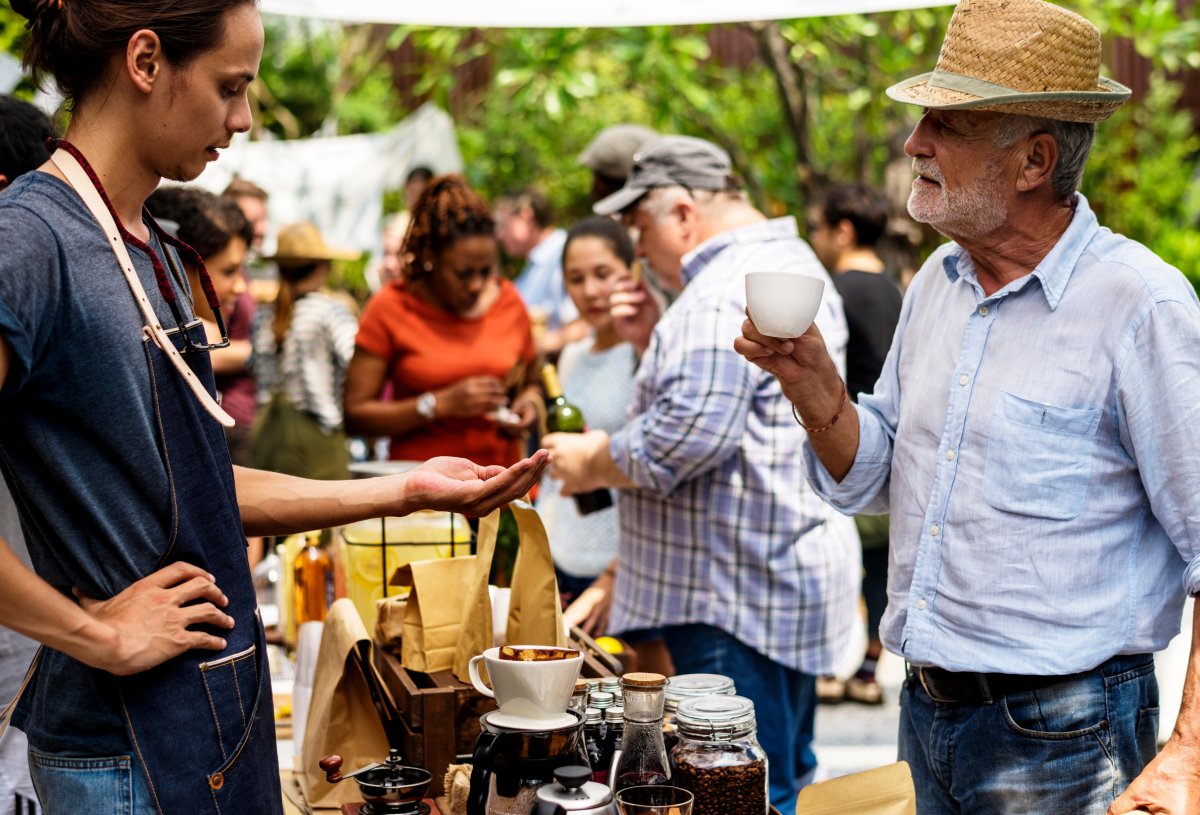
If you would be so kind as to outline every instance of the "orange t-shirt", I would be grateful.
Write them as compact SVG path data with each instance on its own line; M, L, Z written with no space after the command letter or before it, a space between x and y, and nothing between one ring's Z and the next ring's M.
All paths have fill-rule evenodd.
M490 375L505 381L519 360L532 365L536 354L528 312L514 285L501 279L499 297L481 317L469 319L448 312L411 292L403 281L390 282L371 299L361 320L356 345L366 352L388 361L388 374L398 401L452 385L469 376ZM467 418L442 418L391 440L390 457L395 460L421 460L444 455L465 457L483 465L511 465L522 458L523 443L501 434L494 422L484 417Z

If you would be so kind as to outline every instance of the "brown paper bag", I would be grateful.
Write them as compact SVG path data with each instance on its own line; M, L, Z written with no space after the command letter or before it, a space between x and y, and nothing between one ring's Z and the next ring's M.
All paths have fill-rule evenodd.
M546 532L536 512L528 502L518 501L509 505L518 526L519 540L513 576L506 640L509 644L565 646L567 642L562 623L560 600ZM454 663L455 677L469 683L468 660L493 646L493 632L488 580L499 524L501 508L481 520L479 528L476 567L464 597L466 608Z
M502 507L480 521L475 556L415 562L399 568L388 583L411 588L403 618L400 648L402 664L410 670L427 673L452 669L460 681L469 682L467 664L472 657L493 646L492 607L488 587ZM535 510L527 502L514 502L509 506L517 523L519 536L505 640L510 643L566 646L559 596L546 532ZM382 642L395 642L397 609L381 609L379 635Z
M335 807L362 799L353 781L330 785L317 763L326 754L338 754L344 758L343 774L387 758L389 745L384 726L371 693L386 695L385 704L395 707L373 664L371 639L353 602L345 598L337 600L330 608L324 626L301 753L304 792L311 807ZM364 675L364 666L371 676Z
M511 596L506 633L506 644L567 646L562 617L561 601L547 535L539 516L533 507L523 502L515 502L509 506L517 522L519 533L519 547L511 585Z
M426 673L448 670L453 667L464 613L464 605L470 596L470 581L475 573L479 555L414 562L400 567L389 582L393 585L412 587L401 616L398 607L402 602L389 597L386 613L381 606L380 633L393 643L399 639L402 665L410 670ZM396 618L400 618L402 634L396 638ZM385 618L387 630L383 630Z
M799 792L796 815L916 815L915 792L910 769L906 762L897 763L811 785Z

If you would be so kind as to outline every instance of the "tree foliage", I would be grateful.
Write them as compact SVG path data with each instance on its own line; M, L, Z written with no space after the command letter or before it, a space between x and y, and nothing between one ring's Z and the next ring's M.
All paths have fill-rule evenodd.
M824 181L854 179L883 185L889 164L901 166L903 141L920 111L891 102L883 91L896 81L933 68L952 9L939 8L742 25L741 29L754 44L749 57L730 64L712 49L713 27L537 30L482 30L318 23L267 17L267 49L253 95L259 132L284 137L380 130L407 114L395 86L407 80L413 95L453 110L469 179L490 198L533 182L544 187L566 220L587 213L588 174L576 164L577 155L601 127L618 122L638 122L659 130L700 136L721 143L731 154L755 201L769 214L799 213ZM1083 189L1108 226L1142 241L1187 272L1200 275L1197 188L1193 175L1199 146L1192 116L1175 108L1180 89L1170 76L1181 68L1200 68L1200 20L1179 20L1174 0L1070 0L1067 4L1098 24L1107 39L1128 37L1152 64L1151 93L1102 125ZM5 6L0 9L0 47L18 49L22 22ZM464 85L467 69L482 62L487 82ZM398 69L390 58L402 45L415 58Z

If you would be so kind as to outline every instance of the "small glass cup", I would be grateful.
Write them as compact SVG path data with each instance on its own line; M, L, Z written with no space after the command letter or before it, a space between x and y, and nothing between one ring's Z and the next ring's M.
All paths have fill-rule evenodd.
M622 815L691 815L693 806L693 797L691 793L679 787L660 785L641 785L620 790L616 795L616 802Z

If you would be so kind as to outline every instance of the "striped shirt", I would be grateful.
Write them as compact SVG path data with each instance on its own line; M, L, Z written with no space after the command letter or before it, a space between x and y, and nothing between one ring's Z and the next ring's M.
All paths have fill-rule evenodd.
M860 559L854 522L823 503L807 486L800 466L803 435L776 380L735 353L732 340L740 335L745 306L746 271L794 270L827 280L817 322L835 359L842 361L848 336L840 299L819 261L797 234L794 218L783 218L736 229L711 238L683 258L684 291L659 321L635 379L630 422L611 438L610 451L616 463L640 488L623 493L618 503L621 537L611 626L617 631L696 622L718 627L778 663L811 674L830 673L855 619Z
M860 443L852 469L838 485L807 449L807 471L814 486L845 512L891 508L891 552L888 607L880 628L884 645L913 663L960 671L1063 675L1093 668L1112 656L1161 650L1179 629L1184 591L1200 591L1200 306L1189 281L1143 246L1099 226L1083 195L1078 197L1072 223L1033 272L985 296L970 256L955 243L944 245L928 260L907 293L896 335L874 393L859 401Z
M272 329L275 308L270 304L259 309L255 320L251 369L257 380L259 405L266 405L275 393L282 391L295 408L316 418L324 431L331 434L343 424L343 398L346 370L353 354L358 321L346 302L327 293L316 291L303 296L296 302L291 324L284 338L282 354L278 353Z

